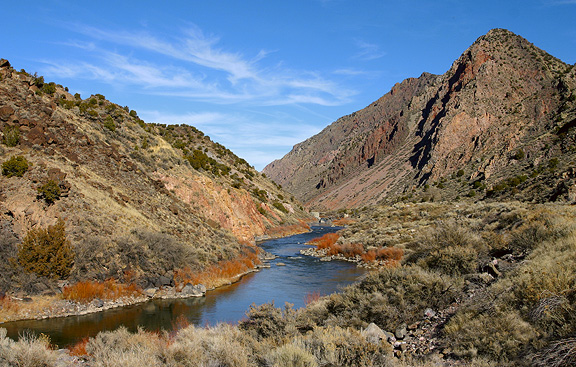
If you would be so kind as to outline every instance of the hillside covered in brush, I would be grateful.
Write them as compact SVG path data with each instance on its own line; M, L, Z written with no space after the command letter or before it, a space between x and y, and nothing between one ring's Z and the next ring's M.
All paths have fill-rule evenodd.
M218 262L253 254L255 237L276 236L304 230L308 215L294 198L258 172L245 161L192 126L150 124L141 120L135 111L118 105L97 94L84 99L78 94L72 95L62 86L44 81L43 77L15 70L7 60L0 60L0 159L2 166L0 181L0 248L2 252L0 290L20 289L30 292L43 290L46 285L35 276L45 274L46 278L103 279L129 274L139 280L143 287L161 277L171 278L175 269L187 267L198 270ZM63 264L65 271L29 269L18 251L20 243L38 241L40 230L57 229L61 221L74 256ZM44 260L49 262L52 255L43 253Z
M503 29L495 29L480 38L454 62L451 68L443 75L423 74L396 84L389 93L363 109L337 120L318 134L297 145L284 157L268 165L263 172L311 207L322 209L347 208L400 200L453 200L459 198L544 201L575 201L574 185L576 174L573 169L576 150L576 68L548 54L521 37Z

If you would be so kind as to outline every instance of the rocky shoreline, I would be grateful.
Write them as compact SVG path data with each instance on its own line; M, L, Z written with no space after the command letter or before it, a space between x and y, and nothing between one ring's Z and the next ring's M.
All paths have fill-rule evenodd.
M370 269L378 269L389 264L385 261L375 260L369 263L362 260L361 256L357 255L352 257L346 257L340 254L334 255L328 255L328 249L318 249L312 246L306 249L300 250L300 254L307 256L317 257L321 261L330 261L337 260L350 262L354 263L359 267Z
M0 325L8 322L28 320L37 320L60 317L79 316L142 303L155 299L178 299L205 296L206 292L219 287L215 287L208 289L202 284L197 285L187 284L180 288L168 285L157 287L150 287L145 289L137 296L122 297L112 300L105 300L96 298L87 303L78 302L62 299L59 295L26 297L6 297L12 308L18 309L16 313L4 316L0 321ZM267 261L275 259L275 255L266 252L261 257L262 263L250 270L237 275L219 286L229 285L239 281L246 275L271 266Z

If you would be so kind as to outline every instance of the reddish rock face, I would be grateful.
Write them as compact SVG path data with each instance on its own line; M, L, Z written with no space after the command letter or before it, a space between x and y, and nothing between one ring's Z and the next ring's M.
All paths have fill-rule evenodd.
M483 179L481 187L495 185L512 173L521 174L556 155L568 153L549 132L562 130L574 118L575 68L549 55L522 38L506 30L496 29L481 37L441 77L425 73L417 79L408 79L394 86L390 92L364 109L339 119L317 135L297 145L283 158L268 165L263 172L312 207L320 209L331 209L362 206L410 193L414 189L447 179L462 169L467 180ZM459 183L460 188L443 195L441 199L449 199L464 194L469 188ZM527 158L521 162L511 158L521 148Z

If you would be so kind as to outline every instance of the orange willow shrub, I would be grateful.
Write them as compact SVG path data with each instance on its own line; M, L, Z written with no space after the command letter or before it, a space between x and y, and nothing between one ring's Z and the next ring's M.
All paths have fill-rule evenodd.
M340 236L336 233L327 233L321 237L313 239L307 243L311 244L309 245L314 245L319 249L329 249L333 247L336 243Z
M356 222L354 219L348 218L340 218L332 221L333 224L337 226L344 226L352 224Z
M345 244L341 245L335 244L330 246L327 253L328 256L337 255L341 255L347 258L356 257L354 256L360 255L364 253L364 249L363 245L359 244Z
M79 282L70 286L64 287L63 292L63 297L66 299L79 302L89 302L97 298L107 300L114 300L123 297L141 295L141 290L136 284L123 284L113 279L109 279L103 282L89 281Z
M401 248L393 247L385 247L377 250L370 250L363 254L362 255L362 260L366 262L371 262L377 260L384 261L387 265L392 266L397 266L402 258L404 253L404 252Z
M316 302L320 300L321 296L320 292L318 291L314 291L306 294L304 301L305 305L309 305Z
M72 356L80 357L87 356L88 354L86 350L86 346L90 340L88 339L90 338L86 337L81 340L69 348L69 354Z
M175 271L174 279L176 287L180 288L189 283L196 285L199 284L203 284L208 287L211 287L221 283L223 281L230 280L251 270L257 265L261 263L257 256L257 254L253 252L245 252L244 254L232 260L221 261L199 272L194 272L188 267L181 269Z

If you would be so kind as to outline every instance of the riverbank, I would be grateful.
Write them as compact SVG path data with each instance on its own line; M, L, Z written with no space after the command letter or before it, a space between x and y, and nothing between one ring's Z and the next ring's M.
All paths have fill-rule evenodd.
M173 279L166 279L166 284L156 287L151 287L144 289L134 289L130 294L118 295L124 293L115 291L116 296L112 298L99 295L84 297L80 300L66 299L64 286L60 289L61 293L49 295L30 295L18 296L4 295L0 300L0 325L7 322L26 320L39 320L72 316L80 316L133 305L150 301L156 299L179 299L205 296L206 292L239 282L244 276L270 266L267 262L276 258L274 255L262 251L259 255L248 256L244 255L232 261L221 262L206 269L200 273L194 274L188 269L176 273ZM92 283L101 285L110 281L101 283L93 282L78 283L69 287L81 286L86 287L86 283Z
M237 282L250 273L256 272L267 265L259 264L252 269L245 271L226 280L222 279L216 287L207 288L201 284L196 285L188 284L180 288L169 286L139 290L135 295L123 296L113 299L94 298L88 302L78 302L64 299L62 294L54 295L45 295L22 297L15 297L5 296L0 302L0 325L7 322L26 320L40 320L44 319L86 315L112 309L130 306L156 299L179 299L205 296L206 292Z

